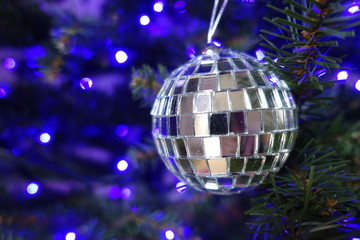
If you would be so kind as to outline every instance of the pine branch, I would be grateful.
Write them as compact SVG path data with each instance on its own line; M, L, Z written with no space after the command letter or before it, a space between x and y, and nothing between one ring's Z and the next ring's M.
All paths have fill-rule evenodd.
M264 39L266 43L261 44L267 51L269 57L282 56L275 62L266 57L271 69L279 74L283 79L289 83L293 90L300 107L311 98L315 98L325 89L332 86L328 81L316 76L315 69L323 69L329 73L334 69L340 69L341 59L327 54L331 49L338 46L337 38L343 39L354 36L353 28L359 25L360 14L348 16L343 16L352 2L346 1L333 0L323 1L308 0L300 2L292 0L286 0L287 5L283 10L270 4L267 6L285 17L264 18L265 21L272 23L275 27L279 29L279 34L269 30L261 30L262 33L269 36L269 39L263 35L259 36ZM320 91L311 91L317 89Z

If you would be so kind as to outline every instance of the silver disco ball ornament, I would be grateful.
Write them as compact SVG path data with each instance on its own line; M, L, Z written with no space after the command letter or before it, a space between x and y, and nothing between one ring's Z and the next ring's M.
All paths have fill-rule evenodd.
M270 172L277 172L284 164L293 146L296 136L298 127L296 106L287 84L270 71L265 70L264 64L260 63L254 58L242 53L211 47L205 49L204 53L175 70L166 80L155 101L151 112L153 124L153 136L159 153L169 170L180 179L197 189L217 194L226 194L239 193L247 189L259 185Z

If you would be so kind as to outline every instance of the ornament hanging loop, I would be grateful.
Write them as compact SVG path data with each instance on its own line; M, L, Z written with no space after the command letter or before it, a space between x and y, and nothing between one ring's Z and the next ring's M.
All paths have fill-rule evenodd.
M220 0L215 0L211 18L208 33L207 42L208 44L211 43L213 36L216 30L222 16L224 12L226 6L229 0L224 0L222 5L219 10L219 6Z

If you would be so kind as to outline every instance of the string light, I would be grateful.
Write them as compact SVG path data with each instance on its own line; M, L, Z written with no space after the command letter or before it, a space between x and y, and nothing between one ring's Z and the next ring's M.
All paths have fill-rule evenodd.
M116 131L115 129L117 135L120 137L124 137L128 135L129 129L127 125L119 125L118 127L117 125Z
M0 88L0 98L5 98L7 94L5 90L2 88Z
M173 240L175 237L175 233L170 229L169 229L165 231L165 238L168 240Z
M93 80L87 77L83 78L82 78L80 82L80 87L84 90L88 90L92 88L93 86Z
M4 68L9 69L7 70L11 70L15 68L16 66L16 62L14 58L8 57L9 58L5 58L3 64Z
M68 232L66 235L65 240L76 240L76 234L73 232Z
M126 169L127 169L129 165L127 161L125 160L120 160L117 165L118 170L121 171L126 171Z
M360 91L360 79L358 79L355 84L355 89L358 91Z
M350 7L348 10L349 13L353 14L360 11L360 7L357 5Z
M155 12L159 12L159 13L163 11L164 7L164 3L162 1L158 1L154 4L153 8Z
M126 62L128 60L128 56L126 52L121 50L122 51L117 51L115 55L115 58L117 62L121 64Z
M141 25L145 26L149 24L150 23L150 19L147 15L143 15L139 18L141 19L139 20Z
M51 140L51 136L47 133L42 133L39 138L40 143L42 144L46 144L50 142Z
M346 71L340 71L337 75L337 80L347 80L348 78L348 72Z
M260 49L259 48L256 52L256 56L259 61L263 60L265 57L265 53Z
M37 193L38 193L39 187L39 185L35 183L30 183L27 187L26 189L28 194L33 195Z
M131 197L132 193L131 189L127 187L126 187L122 189L121 192L121 197L124 199L129 199Z

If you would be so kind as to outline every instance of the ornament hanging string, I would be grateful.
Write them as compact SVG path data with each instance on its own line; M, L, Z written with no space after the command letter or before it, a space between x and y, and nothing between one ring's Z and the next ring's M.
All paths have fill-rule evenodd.
M217 27L224 12L226 6L228 2L228 0L224 0L224 1L220 9L218 9L220 0L215 0L211 18L209 28L207 40L207 43L211 43L212 39Z

